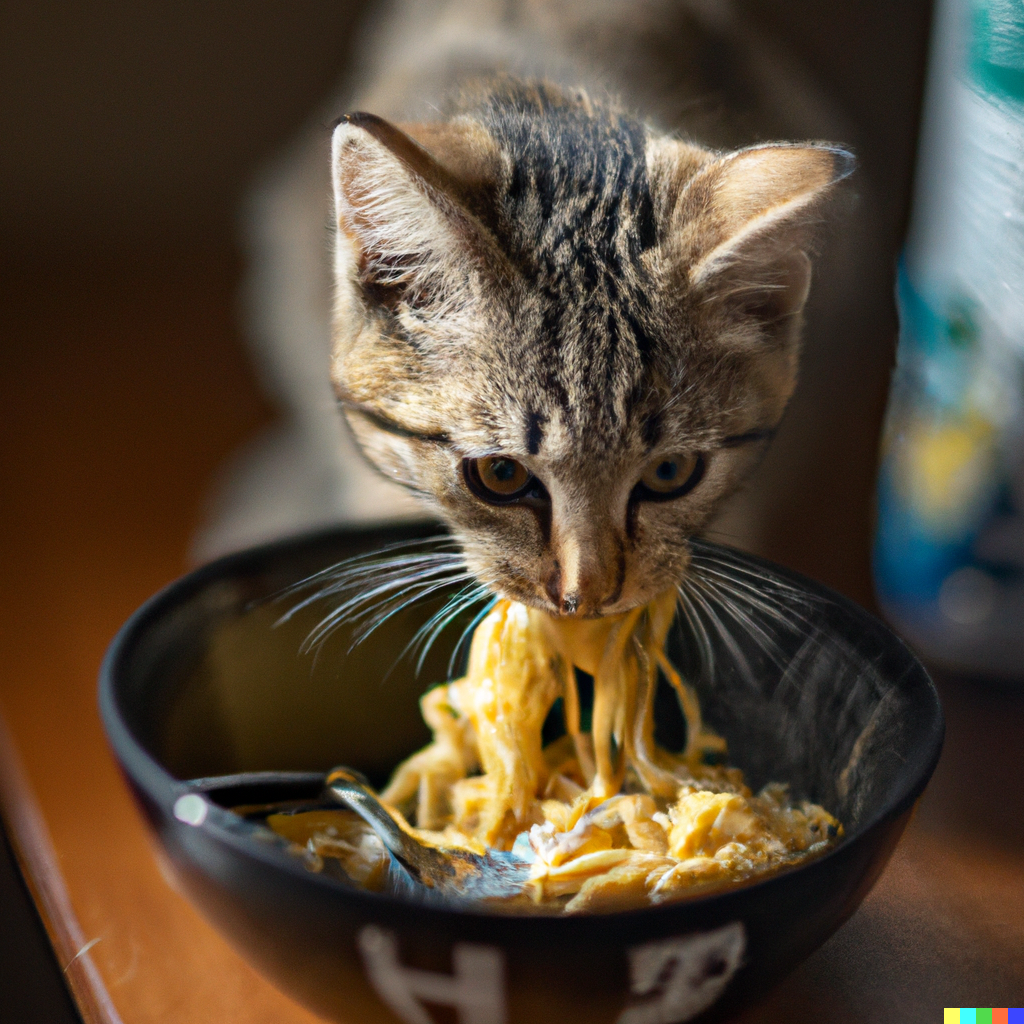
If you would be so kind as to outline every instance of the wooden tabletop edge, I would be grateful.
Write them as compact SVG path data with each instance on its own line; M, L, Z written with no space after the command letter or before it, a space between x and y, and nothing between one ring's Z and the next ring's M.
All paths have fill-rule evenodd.
M89 952L92 944L86 942L70 899L49 832L18 755L14 740L0 708L0 812L21 871L38 910L79 1011L85 1024L123 1024Z

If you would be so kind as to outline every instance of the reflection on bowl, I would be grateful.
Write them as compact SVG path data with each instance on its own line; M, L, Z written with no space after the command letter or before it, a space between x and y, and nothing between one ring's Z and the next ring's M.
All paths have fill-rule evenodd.
M435 644L418 677L408 659L395 660L436 605L410 606L350 651L350 634L342 627L314 656L299 649L324 608L311 607L280 626L282 589L343 558L431 532L431 527L332 532L233 555L181 579L141 608L113 641L101 674L100 707L111 744L187 895L252 963L287 992L327 1019L357 1024L391 1021L418 1024L457 1019L462 1024L660 1024L725 1016L768 989L830 935L856 908L881 871L937 761L944 727L936 693L917 659L880 623L837 594L753 558L701 543L702 549L766 580L760 598L744 607L747 631L711 632L703 649L677 626L668 652L699 689L706 720L729 742L730 756L755 790L771 779L790 782L795 797L821 803L845 824L845 839L828 854L792 870L732 891L640 910L591 916L521 917L406 903L307 869L301 856L219 804L216 788L191 796L185 780L247 772L270 772L245 801L315 797L321 775L337 764L350 764L380 784L397 762L429 739L417 704L424 687L446 677L451 645Z

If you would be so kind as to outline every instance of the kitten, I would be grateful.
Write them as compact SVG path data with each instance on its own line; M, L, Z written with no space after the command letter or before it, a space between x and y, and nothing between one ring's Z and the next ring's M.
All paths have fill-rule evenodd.
M729 0L393 0L353 45L353 63L341 94L328 101L311 127L265 174L251 194L245 219L250 257L246 305L254 351L266 385L287 411L285 421L242 453L220 487L211 516L195 547L203 558L278 535L336 522L423 514L402 492L365 466L336 408L325 370L329 359L332 282L325 229L337 230L330 209L330 123L344 109L371 110L395 123L444 124L457 112L449 105L464 83L501 77L559 82L594 97L621 95L642 116L723 152L766 138L848 137L848 127L790 55L735 13ZM761 548L760 530L779 516L794 485L809 486L801 445L832 402L827 393L838 383L821 372L838 354L822 355L849 341L835 320L838 295L864 273L863 214L832 241L817 276L825 297L810 323L816 354L797 412L804 422L789 426L750 486L734 497L714 523L733 543ZM594 125L566 112L560 142L570 147L576 130L593 145L602 137L615 147L621 134L644 160L671 162L685 147L673 147L604 102L596 102ZM458 155L485 156L455 142L452 129L421 129L412 135L458 178ZM673 187L671 168L647 177L651 203L669 201L671 188L682 186L685 167L681 164ZM647 288L660 243L630 269L621 283L643 294ZM500 250L513 240L488 222L486 209L468 209ZM715 485L709 477L690 502L708 502ZM644 317L669 315L655 301ZM805 210L805 224L820 203L814 201ZM550 424L544 429L549 446L555 437Z
M829 145L768 144L722 153L657 132L614 103L580 89L501 76L461 87L440 120L399 126L370 114L348 114L333 131L332 170L336 225L332 385L361 449L384 475L412 491L449 525L474 576L502 595L559 615L606 616L640 605L680 581L688 560L688 543L756 461L776 429L796 383L801 315L810 284L809 242L825 201L853 165L849 152Z

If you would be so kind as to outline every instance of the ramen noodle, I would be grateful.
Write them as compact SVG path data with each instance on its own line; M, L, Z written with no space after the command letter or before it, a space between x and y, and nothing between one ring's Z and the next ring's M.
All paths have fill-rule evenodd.
M726 742L703 725L698 699L665 655L665 641L676 611L674 592L622 615L597 619L557 619L516 602L500 599L474 632L465 677L431 689L421 700L422 714L433 732L433 742L399 766L381 797L402 825L429 844L484 852L486 848L516 852L532 864L524 896L539 907L575 913L658 903L735 884L819 854L843 832L840 823L817 804L790 800L786 785L771 783L753 795L738 768L724 766ZM354 814L320 811L269 824L320 857L338 857L349 876L373 889L381 884L387 861L381 842ZM675 690L687 724L686 749L673 754L654 741L654 698L660 672ZM567 734L546 746L541 742L544 722L560 697ZM594 685L590 729L583 729L576 669L592 676Z

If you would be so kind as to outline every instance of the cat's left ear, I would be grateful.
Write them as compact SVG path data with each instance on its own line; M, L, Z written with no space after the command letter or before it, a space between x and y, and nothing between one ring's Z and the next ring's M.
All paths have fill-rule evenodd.
M468 126L448 125L446 133L425 132L425 140L449 157L446 165L404 130L373 114L357 113L343 116L334 129L332 150L335 209L338 228L354 258L347 271L359 284L367 301L391 304L401 301L423 309L452 302L477 272L501 270L501 254L475 211L489 154L485 139L465 138L473 132Z
M651 171L671 174L674 166L678 184L663 222L662 252L697 295L706 300L720 299L744 307L768 325L788 320L802 309L809 291L811 270L807 252L833 187L852 172L855 158L846 150L835 146L782 144L753 147L720 157L698 159L692 146L663 140Z

